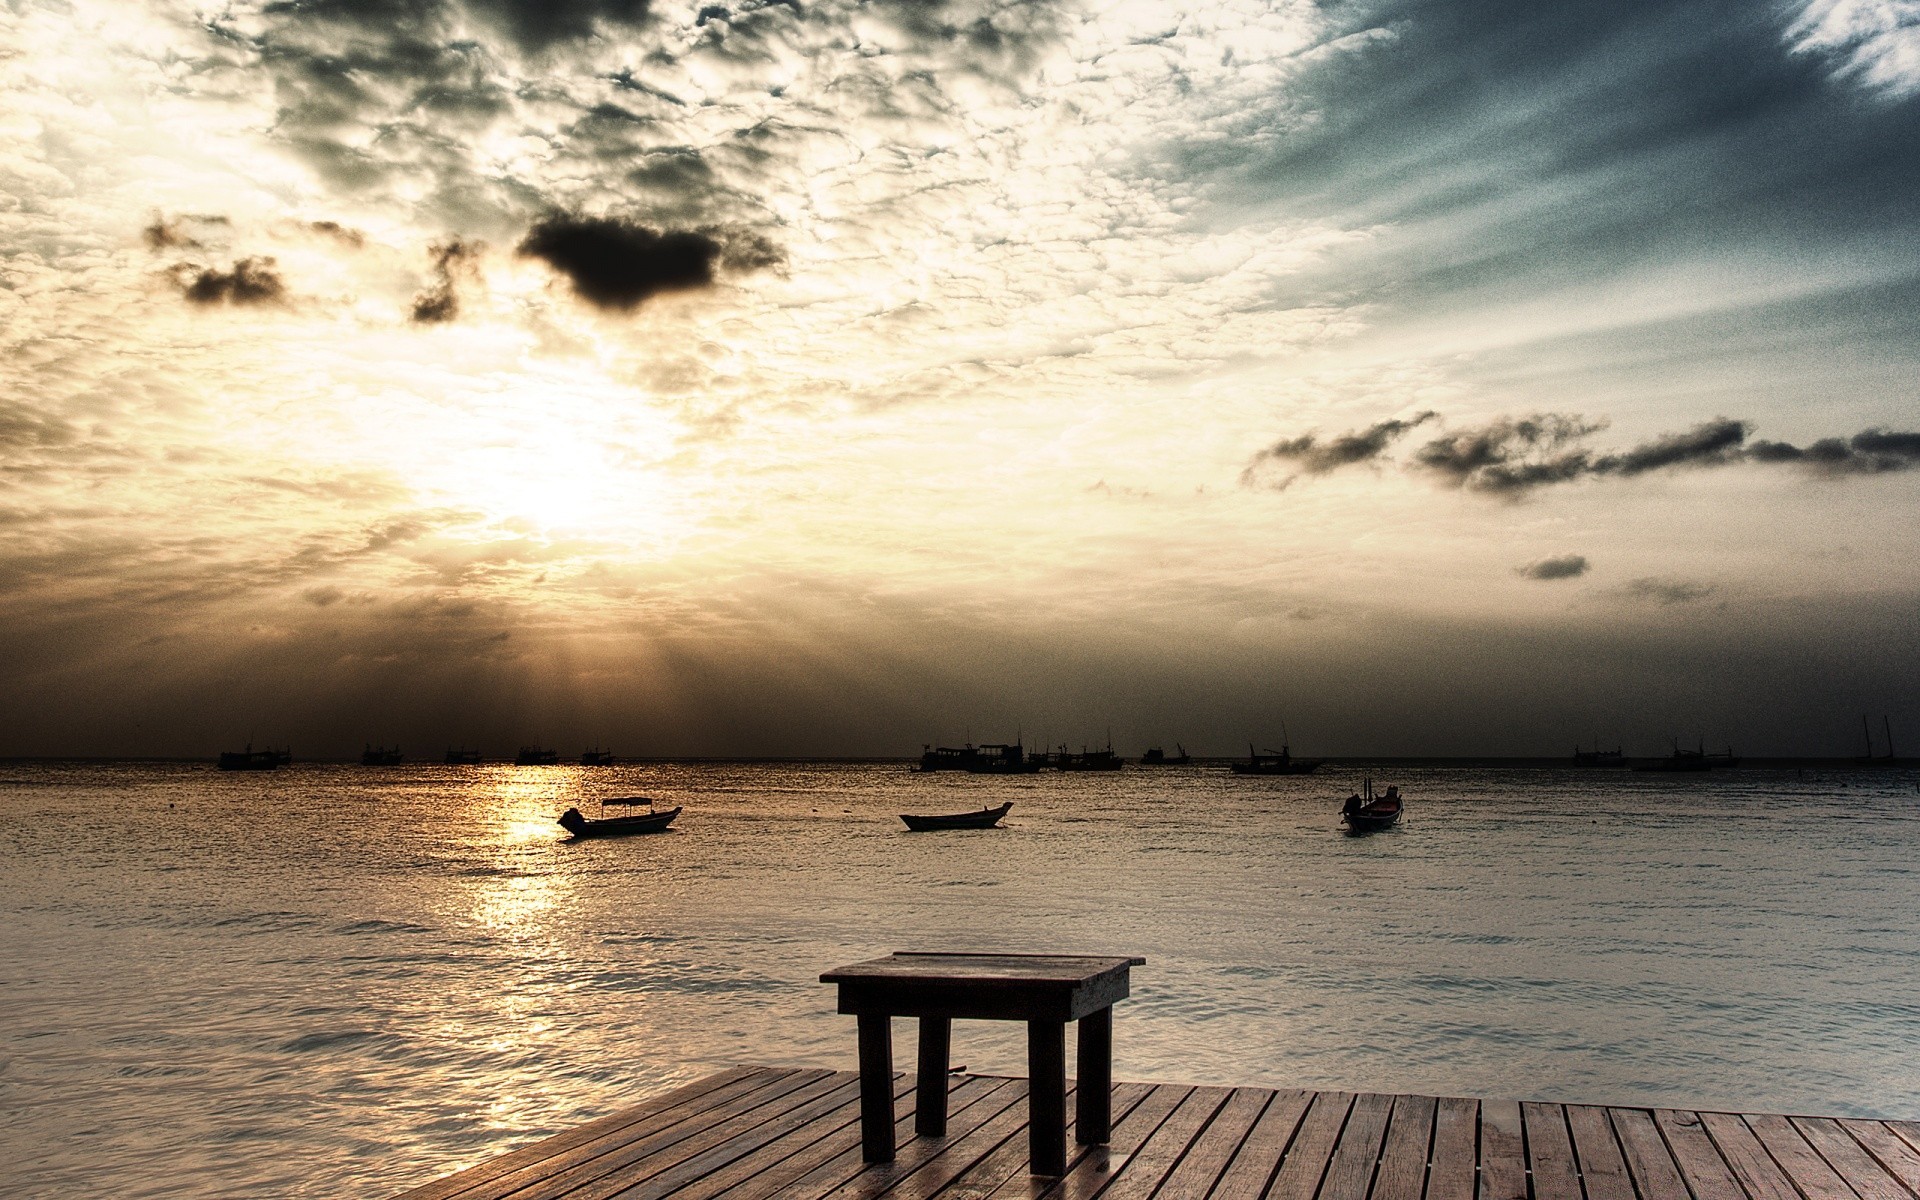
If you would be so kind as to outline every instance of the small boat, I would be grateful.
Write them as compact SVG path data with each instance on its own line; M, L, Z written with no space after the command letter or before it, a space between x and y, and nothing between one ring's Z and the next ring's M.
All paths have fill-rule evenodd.
M291 762L290 750L267 749L254 751L250 743L241 752L225 751L220 753L217 762L218 769L225 771L258 771L273 770Z
M1063 744L1053 762L1055 768L1062 771L1111 771L1123 769L1123 761L1112 749L1110 745L1104 749L1089 750L1084 747L1078 754L1070 753Z
M1040 770L1039 756L1027 756L1021 741L1011 744L985 744L978 746L969 743L960 748L925 746L917 771L924 773L943 771L960 771L973 774L1031 774Z
M609 750L594 748L584 751L581 755L579 761L581 766L608 766L615 765L616 761L615 755Z
M1000 820L1006 816L1011 807L1010 801L995 808L984 807L979 811L954 814L928 815L901 814L901 818L911 831L926 831L960 829L983 829L997 827Z
M446 753L444 762L448 765L479 765L482 761L480 751L474 750L449 748Z
M1708 755L1703 748L1691 750L1680 747L1675 739L1672 752L1667 758L1634 762L1631 769L1636 772L1678 773L1705 772L1711 770L1715 765L1728 766L1736 765L1738 761L1729 755Z
M521 746L517 752L514 762L515 766L546 765L558 765L558 751L534 746Z
M1396 786L1389 786L1383 795L1375 797L1370 779L1363 782L1364 795L1356 794L1349 797L1342 810L1342 818L1351 833L1367 833L1385 829L1399 822L1403 809L1403 803Z
M1150 766L1189 765L1193 758L1185 751L1183 745L1176 743L1177 754L1173 756L1166 755L1161 747L1157 746L1148 748L1138 761L1139 765Z
M1290 746L1284 745L1281 751L1275 752L1269 749L1263 753L1256 752L1250 743L1249 750L1250 756L1248 762L1235 762L1229 765L1232 773L1239 775L1301 775L1311 773L1322 764L1322 760L1294 759L1290 753Z
M682 810L680 806L669 810L652 810L653 801L650 797L609 798L600 802L603 808L608 805L638 806L646 805L650 811L640 814L588 819L576 808L570 808L558 818L558 823L576 838L664 832Z
M384 746L376 747L366 743L361 756L361 764L367 766L393 766L402 765L403 755L399 746L389 749Z

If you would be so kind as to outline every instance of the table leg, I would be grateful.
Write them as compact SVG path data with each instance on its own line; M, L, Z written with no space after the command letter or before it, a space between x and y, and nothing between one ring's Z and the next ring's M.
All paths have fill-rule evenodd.
M1107 1007L1078 1021L1077 1042L1077 1089L1076 1140L1083 1145L1106 1144L1110 1139L1111 1126L1110 1099L1112 1080L1111 1052L1112 1044L1112 1007Z
M857 1016L863 1158L868 1162L890 1162L895 1158L892 1063L891 1017L885 1014L862 1013Z
M918 1071L915 1128L918 1135L939 1137L945 1135L947 1128L948 1102L947 1070L950 1050L951 1018L926 1016L919 1019Z
M1037 1175L1058 1176L1065 1172L1065 1022L1058 1020L1033 1020L1028 1023L1029 1065L1029 1147L1032 1172Z

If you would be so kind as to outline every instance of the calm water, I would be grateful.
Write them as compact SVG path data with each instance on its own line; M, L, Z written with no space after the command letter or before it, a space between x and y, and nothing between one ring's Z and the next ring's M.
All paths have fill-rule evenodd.
M852 1067L853 1030L816 977L825 968L901 947L1064 949L1146 954L1116 1021L1116 1073L1124 1078L1352 1088L1920 1117L1920 801L1914 772L1736 771L1695 778L1571 771L1393 770L1411 805L1403 828L1365 839L1340 836L1334 814L1357 774L1264 780L1179 768L1012 780L913 776L898 766L699 765L580 769L295 767L272 775L224 775L204 767L0 767L0 1192L12 1197L384 1195L731 1062ZM688 809L671 836L569 844L552 818L581 798L645 790ZM1005 831L912 836L893 816L1009 799L1016 803ZM1013 1027L978 1024L956 1030L955 1062L1022 1074L1024 1042Z

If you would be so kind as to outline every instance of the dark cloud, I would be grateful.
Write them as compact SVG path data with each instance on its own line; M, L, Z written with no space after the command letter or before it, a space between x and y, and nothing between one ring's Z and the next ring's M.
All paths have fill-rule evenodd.
M312 221L307 226L310 231L330 238L353 249L363 248L366 240L365 235L360 231L331 220Z
M1440 476L1449 486L1494 494L1518 495L1536 488L1579 478L1591 470L1590 453L1573 445L1605 427L1604 423L1569 414L1541 413L1518 418L1502 418L1480 428L1444 435L1428 442L1414 454L1415 464Z
M1545 558L1516 569L1516 573L1527 580L1550 581L1576 578L1587 573L1590 568L1589 561L1582 555L1571 554L1562 556Z
M1292 464L1298 469L1272 485L1277 490L1285 490L1300 474L1321 475L1351 464L1372 461L1382 456L1391 444L1406 432L1436 417L1433 411L1424 411L1408 419L1392 419L1380 422L1363 430L1345 433L1323 442L1313 433L1282 441L1260 452L1242 473L1242 484L1255 483L1266 464L1278 462Z
M170 273L186 299L195 304L210 305L225 302L240 305L256 305L280 302L287 296L285 284L271 257L248 257L236 261L230 270L223 271L216 267L201 267L187 263L177 264Z
M1714 586L1661 577L1643 577L1629 582L1622 591L1630 598L1649 602L1663 607L1690 604L1705 600L1716 593Z
M1830 475L1878 474L1912 469L1920 465L1920 432L1901 432L1875 428L1856 433L1851 439L1829 438L1819 440L1803 448L1782 442L1764 441L1754 443L1747 451L1748 457L1759 462L1800 464L1818 474Z
M142 238L149 249L157 252L168 249L198 249L204 246L198 227L221 227L230 224L226 216L206 214L182 214L170 219L156 213L152 222L142 229Z
M517 248L520 254L541 259L569 278L578 295L600 308L625 312L658 294L704 288L714 284L716 266L736 270L754 270L785 261L775 244L756 234L712 229L664 231L619 218L554 214L535 224Z
M1750 431L1749 423L1725 418L1716 418L1683 433L1666 435L1622 454L1603 457L1592 463L1595 474L1618 474L1630 476L1667 467L1722 465L1740 460L1742 444Z
M485 244L456 237L435 243L428 249L433 281L413 298L410 318L417 323L429 324L450 322L459 315L458 284L474 277L477 260Z

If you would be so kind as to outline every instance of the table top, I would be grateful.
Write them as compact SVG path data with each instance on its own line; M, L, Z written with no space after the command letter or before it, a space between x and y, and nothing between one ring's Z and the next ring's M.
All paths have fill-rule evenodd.
M1132 965L1143 965L1146 959L1136 956L1115 956L983 953L897 952L888 956L840 967L821 975L822 983L909 983L919 985L947 985L982 988L1051 985L1073 988L1116 973L1124 975Z

